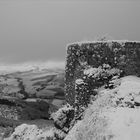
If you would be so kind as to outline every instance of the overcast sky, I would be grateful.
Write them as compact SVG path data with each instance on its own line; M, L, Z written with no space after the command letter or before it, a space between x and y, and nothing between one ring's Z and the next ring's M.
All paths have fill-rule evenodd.
M116 39L140 40L140 4L139 0L82 0L30 0L0 0L0 63L10 63L10 64L27 62L38 61L47 61L51 60L58 61L64 61L65 57L66 47L67 44L72 42L86 40L92 40L96 37L104 35L108 35Z

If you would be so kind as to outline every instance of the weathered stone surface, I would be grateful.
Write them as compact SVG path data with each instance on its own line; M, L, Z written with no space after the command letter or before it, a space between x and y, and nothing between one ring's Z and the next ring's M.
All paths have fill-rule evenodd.
M104 64L108 64L112 67L110 68L115 68L119 69L123 71L123 76L132 75L140 76L140 42L122 41L97 41L99 42L94 42L76 43L69 45L68 45L67 49L66 68L65 87L66 99L69 104L74 105L75 99L76 90L75 87L75 81L80 78L83 77L83 70L90 66L91 67L96 68Z

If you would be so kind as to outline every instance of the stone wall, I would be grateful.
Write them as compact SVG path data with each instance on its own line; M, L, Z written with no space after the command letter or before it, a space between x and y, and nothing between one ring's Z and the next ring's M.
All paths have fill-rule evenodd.
M83 70L87 67L97 68L98 67L104 64L107 64L111 66L111 68L115 68L119 69L123 71L123 75L133 75L140 76L140 42L128 41L94 41L96 42L91 42L75 43L68 45L67 50L66 64L65 87L66 99L69 104L74 105L75 105L76 90L75 85L76 87L75 81L80 78L83 77Z

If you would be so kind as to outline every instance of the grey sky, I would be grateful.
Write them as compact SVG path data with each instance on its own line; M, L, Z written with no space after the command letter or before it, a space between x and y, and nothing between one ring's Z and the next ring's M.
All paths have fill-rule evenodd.
M107 34L111 36L115 39L119 39L140 40L140 4L139 0L87 0L79 1L81 0L16 0L0 0L0 63L18 63L32 61L37 61L58 60L63 61L65 57L65 50L66 44L77 41L88 40L92 40L97 36L101 36Z

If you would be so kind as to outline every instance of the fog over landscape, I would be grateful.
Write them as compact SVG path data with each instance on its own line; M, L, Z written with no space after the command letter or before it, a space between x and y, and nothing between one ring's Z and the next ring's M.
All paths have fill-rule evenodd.
M0 0L0 140L140 140L140 46L140 0Z
M100 37L104 35L109 35L114 39L118 39L139 40L140 32L140 27L139 29L140 21L139 17L140 9L140 1L136 0L120 0L116 1L106 0L71 0L73 1L67 0L37 0L0 0L0 65L11 64L16 64L36 62L57 61L64 62L65 58L66 50L66 44L77 41L90 40Z

